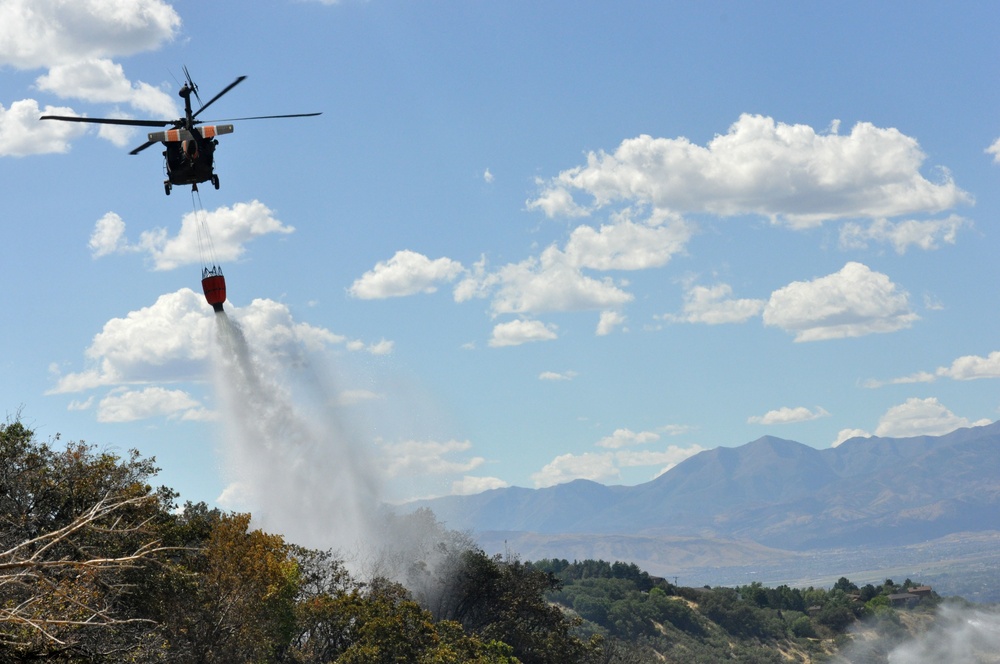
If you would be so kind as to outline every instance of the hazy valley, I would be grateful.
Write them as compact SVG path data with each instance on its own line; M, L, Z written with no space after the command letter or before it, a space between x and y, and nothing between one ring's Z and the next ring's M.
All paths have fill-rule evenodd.
M505 488L470 496L454 496L413 503L408 507L429 507L450 528L469 530L486 552L513 552L528 560L547 558L624 560L685 585L723 585L761 581L767 584L828 585L844 573L859 581L881 581L888 575L918 577L948 593L979 601L1000 601L1000 591L995 587L1000 561L1000 422L937 436L906 438L854 438L835 448L820 450L792 441L767 436L735 448L718 448L697 454L652 481L636 486L605 486L585 479L543 489Z

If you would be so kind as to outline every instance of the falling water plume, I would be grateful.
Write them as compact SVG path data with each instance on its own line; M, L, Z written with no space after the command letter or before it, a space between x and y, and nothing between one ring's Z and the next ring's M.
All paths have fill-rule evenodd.
M300 352L293 359L268 356L264 348L253 354L241 327L223 311L216 311L218 345L217 380L224 426L226 467L241 504L248 505L258 527L285 535L291 542L314 548L353 550L363 546L372 535L379 502L379 487L375 468L360 437L352 432L333 402L333 394L313 370L311 360Z

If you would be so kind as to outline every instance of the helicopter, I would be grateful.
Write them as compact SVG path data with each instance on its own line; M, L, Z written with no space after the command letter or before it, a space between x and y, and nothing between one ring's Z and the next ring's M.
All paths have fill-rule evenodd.
M203 105L196 86L185 65L184 70L185 81L178 93L184 100L185 116L175 120L151 120L47 115L41 116L39 120L54 120L72 122L150 127L166 127L172 125L172 129L148 133L146 142L132 150L129 154L135 155L160 141L165 147L163 153L167 178L163 183L166 195L170 195L173 185L191 185L196 192L198 183L209 182L218 190L220 185L219 177L214 171L214 153L218 142L216 136L232 133L234 129L232 124L205 124L196 117L221 97L245 80L247 76L239 76ZM322 113L311 113L256 116L215 121L226 122L261 119L308 117L317 116ZM193 112L191 98L193 94L200 107Z

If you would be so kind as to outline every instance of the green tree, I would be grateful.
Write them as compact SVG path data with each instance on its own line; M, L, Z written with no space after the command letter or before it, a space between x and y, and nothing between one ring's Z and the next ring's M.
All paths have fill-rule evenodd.
M78 658L93 661L120 661L155 630L156 624L139 613L134 579L156 565L168 550L159 541L157 526L174 496L167 489L153 490L146 481L156 472L153 460L141 458L133 449L124 460L110 453L98 453L86 443L68 443L62 450L35 440L32 432L17 420L0 425L0 641L9 655L20 661L36 658Z

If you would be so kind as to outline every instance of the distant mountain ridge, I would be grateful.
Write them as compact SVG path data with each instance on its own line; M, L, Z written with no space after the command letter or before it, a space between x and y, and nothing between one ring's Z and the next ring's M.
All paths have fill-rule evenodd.
M767 436L735 448L721 447L699 453L650 482L634 486L607 486L583 479L543 489L503 488L469 496L451 496L407 504L407 508L429 507L450 528L470 531L488 537L499 532L565 540L571 535L590 534L595 542L613 536L628 538L701 538L752 543L793 553L832 547L906 545L968 531L1000 531L1000 421L986 426L960 429L946 435L905 438L853 438L837 447L819 450L794 441Z

